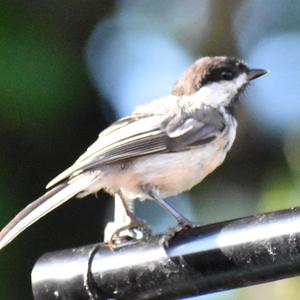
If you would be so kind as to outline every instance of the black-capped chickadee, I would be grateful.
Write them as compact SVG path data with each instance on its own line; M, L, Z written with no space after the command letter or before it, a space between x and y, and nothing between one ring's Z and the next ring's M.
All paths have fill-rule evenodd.
M133 199L154 199L170 213L174 216L180 226L190 223L163 199L191 189L222 163L235 138L237 125L233 110L235 104L240 94L250 81L267 73L264 69L251 69L239 59L227 57L205 57L198 60L186 70L176 84L170 95L140 106L130 115L119 120L100 133L99 137L75 163L51 181L47 186L51 190L27 206L0 232L0 249L4 247L26 228L49 212L74 196L83 197L103 189L115 197L115 221L107 225L105 232L105 240L115 242L122 240L126 231L128 235L133 234L135 229L147 230L143 222L134 216L132 208Z

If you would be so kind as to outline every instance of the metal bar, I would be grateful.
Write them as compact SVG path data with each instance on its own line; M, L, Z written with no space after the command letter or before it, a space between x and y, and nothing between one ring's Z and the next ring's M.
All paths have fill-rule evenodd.
M219 223L193 228L184 232L177 233L174 237L155 236L148 240L134 243L116 250L112 251L104 244L93 245L84 247L45 254L37 262L32 273L32 286L35 300L73 299L177 299L256 284L294 276L300 274L300 207L290 209L271 212Z

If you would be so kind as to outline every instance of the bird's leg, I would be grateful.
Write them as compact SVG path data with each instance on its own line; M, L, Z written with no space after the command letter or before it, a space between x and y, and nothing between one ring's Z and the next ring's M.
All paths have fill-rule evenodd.
M144 221L139 219L134 215L133 210L133 201L126 201L121 192L115 193L115 207L114 222L108 223L105 229L104 241L108 243L112 249L116 245L122 245L132 240L136 240L148 238L151 233L150 229L147 227Z
M177 223L177 227L169 230L165 235L165 242L168 243L170 239L176 235L178 233L189 229L193 227L194 225L192 222L183 216L175 209L171 206L169 204L167 201L160 197L158 189L151 187L147 187L146 190L149 196L150 196L155 200L157 201L160 206L164 209L173 217L174 217Z
M147 187L147 191L150 196L155 200L157 201L159 205L175 218L176 221L179 226L184 227L191 227L192 223L192 222L179 213L178 211L171 206L170 205L167 201L160 197L159 192L156 188L151 187Z

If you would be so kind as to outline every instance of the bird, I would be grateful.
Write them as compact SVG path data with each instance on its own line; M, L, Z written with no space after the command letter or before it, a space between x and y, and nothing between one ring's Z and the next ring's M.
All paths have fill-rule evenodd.
M131 114L118 120L100 133L96 141L77 159L75 163L49 182L46 193L19 212L0 232L0 249L6 246L24 230L45 215L73 197L81 198L104 190L115 198L115 220L106 225L104 241L117 244L129 239L140 239L150 234L149 229L144 221L135 216L133 208L134 200L154 200L174 217L179 227L189 226L191 222L169 204L166 199L191 189L222 164L236 137L237 123L235 108L240 95L251 81L267 73L266 69L254 69L238 58L225 56L207 56L196 60L181 76L174 86L169 95L138 106Z

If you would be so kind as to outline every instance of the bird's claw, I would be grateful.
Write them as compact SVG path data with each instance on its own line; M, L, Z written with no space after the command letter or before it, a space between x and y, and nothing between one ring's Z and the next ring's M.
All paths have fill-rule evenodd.
M170 241L174 238L180 233L182 233L191 229L197 225L193 223L188 220L183 220L178 222L176 227L170 228L164 235L164 239L163 241L165 245L166 246L168 247Z
M135 242L139 240L147 240L151 235L151 229L147 226L145 222L137 219L133 221L129 224L118 229L113 233L108 243L110 249L114 250L118 248L126 246Z

